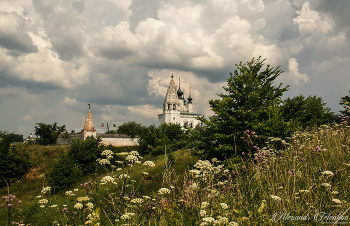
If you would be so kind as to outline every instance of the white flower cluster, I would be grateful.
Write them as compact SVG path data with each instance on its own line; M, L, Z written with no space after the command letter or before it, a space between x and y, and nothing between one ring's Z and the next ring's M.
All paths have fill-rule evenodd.
M86 205L89 209L93 209L94 206L93 203L87 203Z
M227 217L223 217L219 216L217 217L218 219L214 221L214 225L226 225L228 222L228 218Z
M118 183L114 182L114 178L110 176L106 176L101 179L101 184L106 184L110 182L111 183L116 184Z
M155 167L155 166L154 162L150 161L145 161L143 164L143 165L151 167Z
M143 198L147 200L147 199L151 199L151 197L147 196L142 196Z
M209 206L209 203L207 202L202 202L201 204L201 208L204 209Z
M131 218L131 217L135 215L135 213L127 213L123 214L120 218L123 220L127 220Z
M206 216L206 211L204 210L200 210L200 216L202 217Z
M107 159L97 159L96 161L101 165L111 164L109 163L111 162Z
M159 188L158 194L162 195L166 194L170 194L170 190L167 188L161 188L160 190Z
M71 191L66 191L65 194L69 196L74 196L75 194Z
M328 188L330 188L332 186L328 183L322 183L321 186Z
M48 200L46 199L42 199L37 202L40 204L47 204L48 202Z
M332 191L331 194L336 195L340 194L339 193L338 191Z
M126 161L130 162L131 163L136 163L134 162L138 161L138 157L134 155L129 155L126 157Z
M338 199L333 199L331 200L337 204L341 204L342 202Z
M133 155L139 157L140 156L138 152L136 151L132 151L131 150L130 155Z
M46 187L42 189L41 193L45 194L51 191L51 187Z
M216 220L212 217L206 217L201 220L208 223L214 223L215 221Z
M102 156L106 156L108 160L109 159L112 159L114 154L111 150L104 150L101 154Z
M197 183L193 183L192 185L189 185L189 188L193 190L199 189L198 188Z
M229 226L238 226L240 225L236 222L231 222L230 221Z
M55 204L48 207L53 208L54 208L59 206Z
M227 204L225 203L220 203L221 207L226 210L227 209L229 208Z
M77 202L74 206L74 208L78 209L82 209L83 207L83 205L82 204L78 202L78 204Z
M131 202L131 203L136 204L142 204L144 200L140 198L134 198L136 199L132 199Z
M118 179L129 178L131 177L127 174L122 174L118 177L120 178Z
M326 171L322 172L322 175L327 176L332 176L335 174L333 172L329 171Z
M220 168L222 168L222 165L218 166L219 167L215 167L207 160L198 160L198 162L193 166L198 169L202 172L211 172L218 173L220 172Z
M281 198L278 196L270 195L272 199L277 201L281 201Z

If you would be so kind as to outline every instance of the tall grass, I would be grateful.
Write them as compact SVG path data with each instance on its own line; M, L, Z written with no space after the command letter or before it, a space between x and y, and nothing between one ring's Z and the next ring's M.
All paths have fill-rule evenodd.
M0 215L0 225L11 224L36 225L238 225L309 225L349 223L350 175L349 127L344 124L317 128L297 133L292 137L283 139L270 137L264 148L255 146L254 141L246 137L247 149L242 157L236 157L222 162L215 160L200 160L185 150L180 150L168 155L141 158L136 152L120 153L118 162L114 162L107 155L103 158L111 161L101 161L106 170L104 174L87 177L68 192L57 193L49 189L44 179L36 178L40 182L35 189L30 186L11 185L9 193L17 196L13 206L9 206L3 199ZM1 189L1 195L8 196L6 189ZM149 162L144 166L145 161L152 161L154 165ZM45 154L37 155L45 158ZM25 179L22 183L28 183Z

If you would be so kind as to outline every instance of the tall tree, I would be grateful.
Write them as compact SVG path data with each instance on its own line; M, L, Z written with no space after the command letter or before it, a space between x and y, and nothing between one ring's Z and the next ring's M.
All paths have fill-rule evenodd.
M130 122L124 123L118 127L117 132L119 134L126 134L132 137L134 137L140 135L145 128L146 127L141 124L134 122L136 121L132 121Z
M330 107L325 107L326 103L323 102L322 97L310 96L306 98L302 95L294 97L285 99L282 106L283 114L284 119L288 121L289 120L294 119L303 129L308 126L311 127L318 126L332 122L334 117L334 113L330 111Z
M63 132L65 131L65 125L59 126L57 126L57 122L56 122L52 124L47 124L43 123L39 122L41 123L37 123L36 122L37 126L35 126L35 135L40 137L35 141L39 144L44 145L52 145L56 144L58 136Z
M260 138L266 136L285 136L290 134L295 128L295 124L292 120L287 122L283 119L281 110L279 106L282 102L281 97L290 87L282 87L282 83L277 86L274 85L274 81L282 72L278 67L275 69L268 64L263 71L264 61L267 59L262 60L260 56L258 59L253 58L250 62L244 63L236 64L237 69L230 76L227 80L227 86L224 86L225 93L218 94L220 99L208 101L215 115L208 118L210 120L202 119L210 133L212 141L211 150L215 151L216 156L228 157L235 153L235 150L242 151L244 146L242 139L239 138L243 136L243 131L252 130L256 132Z
M340 102L338 103L344 107L344 110L340 111L343 115L350 116L350 96L348 95L347 95L343 97L342 96ZM350 91L349 89L349 93L350 95Z

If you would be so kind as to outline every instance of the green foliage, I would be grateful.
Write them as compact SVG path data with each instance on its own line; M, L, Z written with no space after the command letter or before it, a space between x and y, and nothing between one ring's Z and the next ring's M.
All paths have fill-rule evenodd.
M67 153L63 153L58 162L49 173L48 175L49 181L50 186L56 190L56 191L61 190L68 187L73 184L77 181L80 180L83 173L82 171L75 162Z
M104 133L106 134L117 134L119 133L115 130L110 130L106 132Z
M330 112L330 108L324 106L327 104L323 102L322 97L310 96L305 99L304 95L300 95L293 98L289 98L285 99L281 107L283 112L283 116L286 121L293 120L293 119L298 122L300 126L304 129L308 126L309 127L315 127L319 126L323 124L327 124L332 122L334 117L334 113Z
M134 137L140 135L145 128L146 127L141 124L139 124L134 121L130 122L124 123L118 127L117 132L119 134L126 134L132 137Z
M13 183L14 181L18 179L27 172L30 166L30 159L29 154L27 151L19 149L17 145L11 145L11 142L13 142L13 134L7 134L5 133L0 135L0 187L5 186L7 182L3 179L6 179L9 184Z
M340 101L339 104L343 106L344 110L340 111L343 115L350 116L350 96L348 95L347 95L343 97L342 96ZM349 93L350 95L350 91L349 89Z
M74 161L82 171L84 175L95 172L98 166L98 164L96 160L101 157L102 147L99 142L102 140L99 138L96 139L92 137L88 137L85 141L79 139L75 139L71 142L71 146L68 155L70 158L74 160Z
M65 125L61 126L57 126L57 122L56 122L52 124L39 123L35 123L39 126L35 126L35 135L40 137L37 140L36 138L36 143L42 145L52 145L56 144L58 136L64 131L65 131Z
M139 146L139 152L142 154L146 154L151 153L154 155L158 155L164 153L165 147L166 146L167 151L171 152L172 151L183 148L187 145L187 137L182 129L180 125L176 124L163 123L158 127L152 125L144 129L140 135Z
M227 87L223 87L226 93L217 94L222 99L210 100L209 103L215 115L208 118L210 120L202 119L206 126L206 134L211 134L212 144L208 143L207 151L212 154L218 157L229 157L233 155L235 148L242 149L244 146L240 138L245 130L253 130L263 138L269 136L286 136L291 134L295 129L295 124L293 120L285 121L282 116L282 112L279 106L282 102L281 97L288 87L281 88L282 83L277 86L274 85L274 81L282 72L278 67L275 69L267 65L266 69L262 70L264 61L260 57L247 63L240 63L234 73L230 73L230 77L227 80Z

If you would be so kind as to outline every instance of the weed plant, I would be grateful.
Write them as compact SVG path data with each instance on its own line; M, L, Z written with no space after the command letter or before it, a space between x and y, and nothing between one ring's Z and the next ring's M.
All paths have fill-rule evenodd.
M296 133L291 137L281 138L269 137L265 147L259 147L254 142L255 132L246 130L242 139L246 144L246 149L237 157L223 161L215 159L200 160L189 154L191 150L182 150L156 157L147 156L143 158L135 151L115 153L111 150L103 151L97 163L105 169L103 174L84 177L84 181L67 191L55 193L43 179L40 189L35 190L36 194L30 193L25 195L20 186L12 185L9 190L4 189L0 192L4 196L1 204L0 225L163 225L296 225L349 224L350 174L350 145L349 128L345 120L343 124L326 125ZM16 198L9 203L14 194Z

